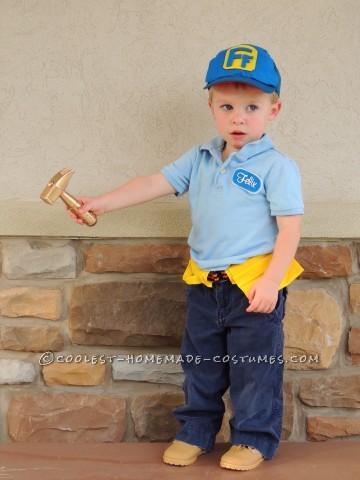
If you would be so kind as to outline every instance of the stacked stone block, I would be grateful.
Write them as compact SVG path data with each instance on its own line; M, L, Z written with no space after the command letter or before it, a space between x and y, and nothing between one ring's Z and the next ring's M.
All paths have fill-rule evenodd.
M0 441L29 442L55 441L74 442L169 441L178 427L171 414L172 410L183 402L181 361L179 349L186 316L185 289L181 276L189 258L186 241L123 239L117 241L3 238L1 242L0 313ZM285 338L285 366L283 439L320 441L343 438L358 439L360 434L360 287L359 261L360 244L355 241L314 242L304 239L296 257L306 270L290 289L284 326ZM226 413L218 441L229 441L228 421L231 416L231 402L225 394Z

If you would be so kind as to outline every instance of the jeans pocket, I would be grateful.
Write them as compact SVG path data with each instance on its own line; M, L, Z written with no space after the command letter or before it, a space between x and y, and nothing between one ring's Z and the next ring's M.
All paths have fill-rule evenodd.
M269 321L281 323L285 315L285 306L287 295L287 289L286 287L282 289L281 289L278 294L278 299L275 307L273 311L266 315Z

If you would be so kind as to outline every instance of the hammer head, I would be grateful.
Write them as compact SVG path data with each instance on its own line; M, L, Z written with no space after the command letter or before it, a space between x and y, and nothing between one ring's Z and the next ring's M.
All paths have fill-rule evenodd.
M65 190L68 184L71 177L75 171L71 169L65 168L54 175L44 189L40 196L43 201L51 205L54 203Z

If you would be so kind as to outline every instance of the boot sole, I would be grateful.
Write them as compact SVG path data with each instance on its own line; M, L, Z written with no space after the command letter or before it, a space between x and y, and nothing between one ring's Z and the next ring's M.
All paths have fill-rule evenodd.
M233 463L220 462L220 467L227 469L239 471L249 471L254 469L260 465L264 459L262 457L257 463L250 465L244 466L246 465L241 465L231 464Z
M177 466L187 466L193 464L198 458L198 457L207 452L202 452L194 458L187 460L181 460L164 457L163 458L163 462L170 465Z

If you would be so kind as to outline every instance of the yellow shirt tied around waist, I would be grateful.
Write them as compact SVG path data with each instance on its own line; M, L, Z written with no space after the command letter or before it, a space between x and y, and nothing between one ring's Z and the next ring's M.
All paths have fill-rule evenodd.
M225 271L229 278L230 282L237 285L244 293L248 297L251 286L264 274L271 260L273 253L269 253L249 258L248 260L241 264L230 265ZM212 287L212 282L207 279L209 272L201 269L198 266L194 260L190 259L187 267L183 275L183 280L190 285L202 283L208 287ZM294 259L293 259L279 286L279 290L287 286L297 278L303 271L303 269L299 263Z

